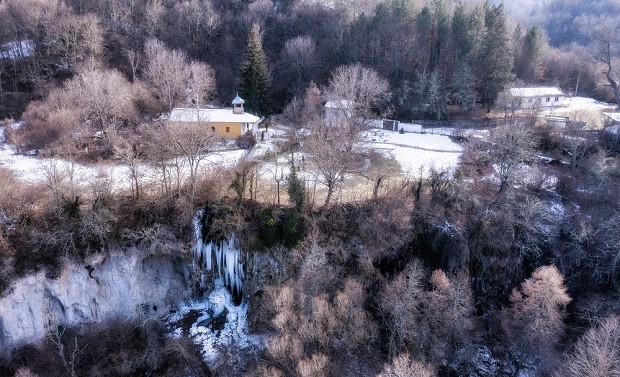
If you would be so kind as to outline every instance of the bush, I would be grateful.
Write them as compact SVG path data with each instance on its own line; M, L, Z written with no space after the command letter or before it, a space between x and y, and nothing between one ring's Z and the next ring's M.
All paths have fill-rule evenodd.
M117 376L140 375L167 376L210 376L209 372L202 361L197 346L187 339L170 339L165 337L165 328L163 323L153 318L141 323L135 322L115 321L105 324L97 324L87 327L80 332L75 329L60 327L58 332L52 332L40 348L25 346L17 350L11 359L4 365L0 364L3 370L26 370L42 376L59 376L68 374L67 367L73 367L75 376ZM61 348L64 352L62 358L60 354Z
M255 146L257 142L255 137L253 133L249 131L248 131L244 134L239 136L236 140L236 144L238 148L245 149L249 150Z

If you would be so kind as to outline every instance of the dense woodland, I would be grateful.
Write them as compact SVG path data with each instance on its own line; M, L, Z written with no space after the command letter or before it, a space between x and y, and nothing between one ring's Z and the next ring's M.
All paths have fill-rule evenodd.
M192 241L191 221L197 208L204 208L213 219L213 234L239 233L244 248L275 262L258 271L246 290L253 332L265 334L265 348L258 354L230 354L219 369L208 370L191 341L167 339L161 322L99 324L52 333L43 344L20 347L0 362L0 376L102 375L220 376L510 376L620 376L619 327L620 246L618 242L620 163L618 140L599 133L546 125L534 110L490 131L488 139L459 138L465 150L456 173L432 170L427 177L410 177L369 200L332 204L329 192L323 206L313 200L293 170L285 181L282 204L259 203L252 194L252 166L248 163L203 177L192 172L186 182L165 179L149 188L135 175L130 192L119 193L104 185L79 191L72 177L50 170L44 187L35 188L0 168L0 287L6 293L15 279L41 269L53 279L67 259L80 260L111 245L138 245L158 254L182 253ZM539 19L522 10L510 19L502 7L490 3L404 0L335 2L187 0L66 0L0 1L1 41L32 41L33 50L20 57L0 60L0 116L26 120L19 129L5 128L6 137L20 150L92 161L111 159L131 168L144 161L174 176L165 163L176 155L195 160L214 146L192 130L172 135L158 117L178 105L227 104L239 91L252 111L265 116L276 114L296 128L315 126L307 145L309 158L334 157L336 169L325 174L328 191L357 169L352 139L342 137L325 147L331 131L316 125L323 102L355 91L358 117L389 115L398 119L482 118L501 104L500 93L510 84L556 85L577 92L617 102L616 69L618 26L610 24L619 9L611 1L590 3L548 1L532 6ZM387 168L382 164L369 180L379 186ZM299 141L292 139L280 148L286 153L295 152ZM350 126L352 135L364 124Z
M240 72L250 30L257 26L266 58L268 113L279 112L296 96L302 95L311 80L321 87L326 84L330 74L336 67L357 62L375 70L389 81L391 91L382 108L398 118L443 118L453 115L455 106L467 111L479 102L492 105L503 86L517 83L558 85L570 93L577 88L582 93L612 99L614 94L606 90L594 46L598 31L617 11L612 2L595 4L549 2L537 13L540 20L531 18L522 25L506 17L502 6L479 3L456 3L441 1L384 1L339 2L328 6L319 2L269 1L161 1L139 2L128 0L94 2L74 1L5 1L0 10L5 25L0 32L0 41L33 40L35 51L27 59L3 60L1 75L2 114L18 117L29 99L44 99L51 89L84 70L113 69L120 71L129 82L139 82L149 90L147 40L158 39L169 49L176 50L188 59L210 66L216 78L209 101L227 104L241 88ZM162 109L140 108L153 116Z

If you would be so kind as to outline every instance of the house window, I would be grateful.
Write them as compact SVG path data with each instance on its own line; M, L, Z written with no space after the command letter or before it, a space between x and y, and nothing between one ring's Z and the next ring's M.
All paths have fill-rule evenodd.
M216 131L215 127L211 127L212 132L215 132Z
M550 102L550 97L547 97L546 100L546 102Z
M230 131L230 127L226 127L226 133L229 133Z
M555 98L555 102L559 101L559 97L557 95Z

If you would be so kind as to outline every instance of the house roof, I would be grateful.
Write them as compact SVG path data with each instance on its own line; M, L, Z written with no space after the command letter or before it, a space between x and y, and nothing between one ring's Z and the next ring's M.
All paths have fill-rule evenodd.
M327 108L344 109L351 109L353 106L353 101L343 99L341 100L333 100L327 101L325 105L323 105Z
M611 113L605 112L604 115L608 116L610 118L614 121L616 122L620 122L620 113L614 112L615 113Z
M244 104L245 101L237 94L235 98L233 99L232 103L233 105L237 105Z
M253 123L261 119L260 118L247 112L240 114L233 113L232 109L206 109L184 108L175 108L170 112L169 120L175 122L205 122L228 123Z
M509 91L510 95L517 97L533 97L556 96L564 96L565 94L562 90L557 87L522 87L520 88L511 88Z

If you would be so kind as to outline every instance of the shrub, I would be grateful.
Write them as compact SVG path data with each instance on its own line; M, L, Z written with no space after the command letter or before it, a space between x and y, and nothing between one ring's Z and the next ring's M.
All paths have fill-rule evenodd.
M255 146L257 142L255 137L253 133L249 131L248 130L245 134L238 136L236 140L236 144L238 148L245 149L249 150Z

